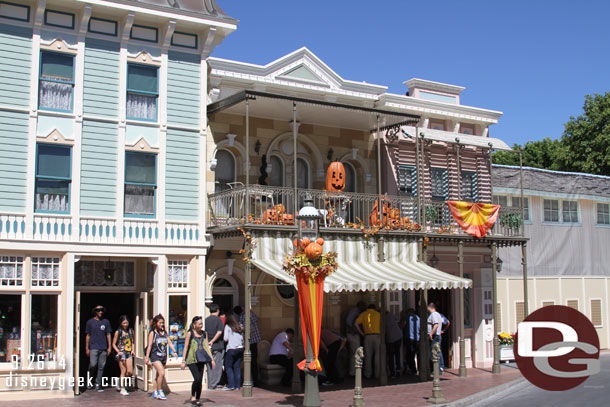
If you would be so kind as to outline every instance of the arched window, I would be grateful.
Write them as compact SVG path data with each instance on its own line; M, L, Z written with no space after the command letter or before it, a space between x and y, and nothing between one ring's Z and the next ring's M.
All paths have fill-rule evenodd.
M223 191L229 188L229 183L235 182L236 176L236 167L234 155L226 150L217 150L215 157L217 161L215 172L215 192Z
M305 160L301 158L297 158L297 187L302 189L306 189L310 188L310 173L309 164Z
M284 186L284 167L283 162L277 155L272 155L270 158L270 163L272 167L271 173L267 175L269 175L269 185L274 186Z
M212 295L214 303L218 304L221 309L230 312L234 306L238 305L239 299L238 289L236 281L232 277L226 276L217 278L214 282Z

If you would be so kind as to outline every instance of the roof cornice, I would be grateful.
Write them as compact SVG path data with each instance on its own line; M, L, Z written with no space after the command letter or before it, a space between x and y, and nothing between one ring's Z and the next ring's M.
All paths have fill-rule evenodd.
M420 88L426 90L432 90L455 95L459 95L465 88L465 87L432 81L417 78L413 78L403 82L409 89L414 88Z

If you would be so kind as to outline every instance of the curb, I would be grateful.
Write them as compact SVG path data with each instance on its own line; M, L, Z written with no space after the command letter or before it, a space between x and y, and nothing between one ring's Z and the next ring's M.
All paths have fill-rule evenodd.
M504 383L489 389L479 392L458 400L442 405L442 407L466 407L509 389L514 386L526 383L528 381L524 378L519 378L508 382Z

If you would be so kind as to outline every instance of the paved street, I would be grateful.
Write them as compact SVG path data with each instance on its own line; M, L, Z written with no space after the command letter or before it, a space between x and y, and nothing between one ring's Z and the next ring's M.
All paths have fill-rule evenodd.
M559 392L552 392L543 390L536 387L525 381L505 391L499 393L484 400L478 402L472 407L483 407L487 406L502 407L527 407L531 406L542 407L570 406L605 407L609 405L608 399L610 395L610 353L604 353L601 357L601 370L599 374L592 376L581 385L571 390Z
M126 397L120 395L111 388L102 393L87 392L77 398L49 400L25 401L18 403L19 407L74 407L98 407L102 405L110 405L114 407L137 407L146 405L187 406L189 398L188 392L171 393L166 401L153 401L143 392L135 392ZM390 385L383 387L366 386L363 391L366 407L414 407L428 405L425 399L431 395L432 382L422 383L412 382L408 384L406 378L390 380ZM469 369L467 378L459 378L453 371L448 371L443 375L441 384L444 395L450 401L455 401L490 388L513 381L521 377L519 370L509 367L503 367L501 375L492 375L488 370ZM298 406L302 406L303 394L294 395L278 389L273 391L254 388L254 397L242 400L240 392L208 391L201 396L206 406L221 407ZM346 384L341 387L321 388L322 407L346 407L351 405L354 391ZM15 407L15 402L0 402L0 407Z

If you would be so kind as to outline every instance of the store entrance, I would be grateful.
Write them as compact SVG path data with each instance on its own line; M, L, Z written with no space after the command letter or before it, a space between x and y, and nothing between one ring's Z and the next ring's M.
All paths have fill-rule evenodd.
M81 377L87 377L87 371L89 363L85 348L86 324L89 319L93 317L92 310L98 305L103 305L106 309L104 316L110 323L112 331L111 338L118 327L120 315L126 315L129 319L131 328L136 331L135 324L136 310L138 294L132 293L94 293L80 292L80 332L78 332L80 345L78 350L79 360L79 373ZM120 371L118 364L114 357L114 351L108 356L103 376L108 377L108 384L111 377L119 377ZM143 345L136 342L135 347Z
M438 312L445 316L450 321L452 325L458 323L454 319L454 315L452 307L451 296L452 290L442 289L437 290L429 290L428 295L428 301L435 303ZM452 351L453 339L452 330L450 326L442 336L441 348L443 353L444 360L446 368L451 368L452 358Z

